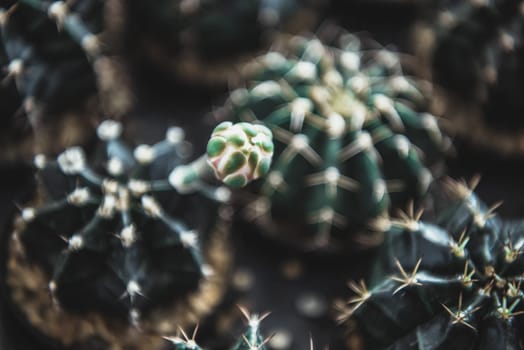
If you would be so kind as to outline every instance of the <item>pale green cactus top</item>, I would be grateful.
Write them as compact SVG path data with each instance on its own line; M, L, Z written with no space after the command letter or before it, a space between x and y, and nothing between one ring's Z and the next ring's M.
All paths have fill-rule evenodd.
M208 163L213 169L216 176L226 184L232 187L242 187L251 181L263 176L267 173L270 167L274 149L271 132L267 127L258 124L223 122L215 128L208 143L207 148Z

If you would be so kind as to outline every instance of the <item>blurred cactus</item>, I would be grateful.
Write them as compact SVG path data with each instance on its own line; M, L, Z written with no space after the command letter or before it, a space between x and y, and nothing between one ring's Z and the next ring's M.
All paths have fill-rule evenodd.
M369 231L374 221L387 215L388 207L397 207L408 200L424 195L433 177L425 164L434 164L450 142L441 134L435 118L426 112L426 100L419 85L403 74L398 57L395 53L376 46L368 46L354 35L337 33L334 47L327 46L316 38L294 37L283 42L282 48L269 52L246 66L244 71L248 86L233 91L224 108L219 112L221 118L263 123L271 129L276 140L274 164L255 195L259 197L247 209L247 216L265 227L265 231L307 248L350 249L360 248L379 243L381 239Z
M26 260L39 266L49 278L48 289L53 301L72 314L89 312L117 318L127 316L132 325L149 328L157 333L166 327L153 312L171 310L176 312L176 320L169 324L185 324L209 312L218 301L223 290L228 257L223 239L225 223L217 214L218 204L229 201L230 190L212 185L213 173L204 156L187 164L187 145L182 128L168 128L165 140L151 146L143 144L131 150L122 140L122 125L108 119L98 126L97 133L104 151L88 158L79 146L66 149L54 162L39 154L35 159L40 181L39 201L21 211L21 221L17 226L15 236L20 242ZM25 288L20 280L12 275L14 282L12 289ZM227 129L239 130L237 125L221 126L221 131L227 133ZM245 154L249 160L251 153L260 154L256 145ZM241 125L242 130L264 129L256 126ZM218 161L227 163L231 154L223 154ZM219 175L226 179L234 169L227 170ZM234 140L228 139L225 147L231 147ZM132 340L120 339L120 343ZM51 334L57 339L61 335Z
M0 131L0 161L8 161L19 160L19 156L29 156L32 151L32 135L30 125L22 105L22 100L13 82L4 74L0 74L0 120L2 121ZM0 46L0 67L7 61Z
M266 344L271 338L263 338L260 331L260 324L269 314L265 314L259 317L257 314L250 315L245 309L240 308L247 322L247 327L242 335L230 350L266 350ZM165 339L169 341L172 345L171 350L203 350L195 341L197 329L196 327L191 338L190 339L183 330L180 330L182 336L172 337L166 337Z
M174 72L176 76L193 82L225 85L232 77L234 66L245 55L264 46L275 30L290 30L295 31L310 27L315 21L315 16L308 8L317 0L293 0L289 1L273 0L234 1L214 0L160 0L153 3L142 0L130 0L129 5L129 43L130 49L142 59L154 63L155 68ZM140 26L134 25L140 22Z
M61 120L75 115L76 119L70 128L78 124L77 128L83 131L98 120L102 111L106 116L119 117L129 108L130 100L128 87L121 85L117 87L120 76L115 62L103 38L106 33L104 19L106 3L101 0L65 1L31 0L8 1L2 8L1 21L2 40L9 60L7 67L8 73L16 82L18 88L24 98L24 108L39 133L42 127L54 122L59 124ZM71 142L77 141L73 136ZM97 103L102 102L103 108ZM96 100L97 92L100 98Z
M474 1L463 1L439 0L431 18L416 29L416 44L419 57L423 63L421 72L434 80L442 89L443 100L435 107L443 109L445 115L449 120L448 126L463 137L490 148L507 153L523 153L524 123L521 116L524 111L524 102L519 94L524 76L524 49L521 38L524 27L524 2L520 0Z
M524 239L524 226L522 221L507 221L499 218L493 211L500 203L488 208L473 192L476 181L469 185L460 182L448 181L447 188L452 200L444 211L438 214L437 225L420 221L421 212L414 214L412 208L398 220L393 220L386 228L385 242L378 257L370 279L370 288L363 282L349 284L355 295L342 309L341 320L349 325L353 336L360 336L365 349L423 349L427 350L448 349L524 349L521 330L523 307L522 274L524 270L522 251Z

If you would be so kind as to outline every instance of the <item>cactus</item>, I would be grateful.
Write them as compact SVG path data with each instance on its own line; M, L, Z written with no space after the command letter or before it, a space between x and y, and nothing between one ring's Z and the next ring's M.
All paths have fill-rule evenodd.
M368 46L352 34L336 34L331 47L316 38L294 37L285 41L282 47L269 52L246 66L244 72L247 87L233 91L225 105L218 113L218 118L264 123L271 129L276 140L274 165L255 192L256 199L248 207L246 216L265 227L265 231L308 249L354 249L376 244L381 240L368 229L376 219L386 215L390 206L397 207L409 199L417 198L425 193L433 177L425 164L434 164L450 142L440 132L435 117L426 112L426 100L419 85L413 80L403 75L397 54L382 48Z
M129 29L129 44L132 51L142 59L155 64L155 68L160 67L174 73L176 77L195 83L216 84L225 85L231 78L235 68L230 62L238 62L245 55L265 46L268 37L276 30L288 29L293 30L310 26L312 13L307 10L310 0L295 0L289 1L273 0L235 1L213 0L204 1L194 0L162 0L152 3L141 0L129 1L129 23L134 23ZM137 50L136 37L140 40ZM134 25L140 22L140 26Z
M212 185L213 171L203 156L187 164L187 143L181 128L168 128L166 139L152 146L142 144L131 150L122 140L122 124L108 119L98 126L97 133L103 151L88 157L80 147L68 148L54 161L38 154L34 163L39 170L40 189L37 201L21 210L21 220L15 226L14 242L19 242L18 247L13 247L10 284L14 296L20 296L20 290L36 288L20 276L24 273L39 281L48 278L47 286L52 301L70 315L68 321L91 336L88 324L94 320L81 315L103 315L109 321L102 330L95 327L99 335L116 332L111 320L125 324L126 317L133 326L157 332L178 324L182 325L208 313L219 300L224 288L224 276L228 269L227 243L223 240L228 223L217 214L218 204L229 201L230 190ZM238 144L230 145L255 130L264 132L261 147L256 135L250 134L251 147L241 148L242 155L251 160L251 153L261 153L262 147L271 147L271 134L264 127L225 124L218 127L216 132L226 135L225 149L238 148ZM69 345L78 339L66 339L69 335L50 322L44 322L45 332ZM213 153L213 160L219 164L239 164L234 153L226 152L222 154ZM220 167L222 180L235 175L238 167ZM249 170L241 169L249 180L259 174L259 167L255 165ZM14 301L31 317L32 301L27 306L23 298ZM131 344L133 339L117 339L116 344ZM176 313L176 319L165 324L166 317L174 317L168 313ZM37 272L31 272L32 263L39 268ZM86 335L75 330L72 334ZM41 318L36 323L42 325Z
M0 161L7 161L18 160L19 156L31 154L31 132L28 120L22 108L22 101L13 82L9 81L8 75L0 74L0 117L2 124L0 131ZM0 49L0 67L7 61Z
M360 333L366 349L523 349L523 341L520 329L522 318L522 280L523 264L522 251L524 226L521 221L510 221L502 219L493 212L499 203L489 208L473 192L476 182L471 185L450 180L447 184L451 199L449 205L437 215L436 224L420 221L420 212L414 214L412 209L386 226L386 239L370 278L370 288L363 282L349 284L356 295L342 309L341 320L351 325L354 335Z
M267 313L259 317L257 314L250 315L245 309L241 308L240 309L247 322L247 326L244 332L238 341L231 348L231 350L266 350L266 343L272 338L263 338L260 331L260 324L269 314ZM196 327L191 338L189 338L185 332L181 328L180 330L182 337L178 336L174 337L165 337L172 345L171 349L176 350L203 350L195 341L196 335L199 327Z
M131 103L127 86L119 83L125 78L112 54L113 43L110 43L104 18L106 3L101 0L71 1L20 0L10 2L11 6L2 5L1 14L1 31L3 44L9 60L7 67L10 77L14 79L24 99L24 107L37 131L43 133L42 126L50 126L51 132L61 120L70 118L75 120L66 127L77 130L81 134L99 119L99 114L103 111L106 116L121 117L129 108ZM81 141L81 136L76 137L72 136L67 145Z
M524 111L524 104L518 92L522 87L522 79L524 72L524 59L521 39L524 20L523 14L524 2L520 0L480 1L471 1L455 2L441 0L433 17L417 29L417 45L425 74L433 79L442 89L442 103L445 109L444 115L450 119L449 128L463 137L490 148L507 153L523 153L522 141L524 124L520 116Z

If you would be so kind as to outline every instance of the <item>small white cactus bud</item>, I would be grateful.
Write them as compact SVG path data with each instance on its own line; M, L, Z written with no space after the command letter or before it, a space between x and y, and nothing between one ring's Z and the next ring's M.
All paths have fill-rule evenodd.
M287 60L283 55L277 52L269 52L262 56L262 63L268 67L272 68L276 68L281 67L286 64Z
M198 238L196 232L192 230L188 231L185 231L180 233L180 237L181 241L185 248L186 247L196 247L198 242Z
M36 216L36 212L34 208L24 208L21 214L23 221L27 223L32 221Z
M342 136L345 133L346 129L346 122L344 118L339 114L337 113L332 113L327 117L326 122L326 131L329 136L333 138L337 138Z
M227 188L223 186L219 187L215 190L215 197L218 202L225 203L229 201L231 197L231 191Z
M41 169L45 168L46 164L47 164L47 160L46 156L42 154L39 154L34 157L34 161L33 162L35 166L37 169Z
M54 1L48 8L48 16L53 19L57 21L60 24L62 24L64 19L67 14L68 10L67 4L63 1Z
M11 61L8 66L7 69L9 73L15 76L18 76L23 72L24 68L24 64L22 60L20 59L15 59Z
M140 286L138 282L133 280L132 280L128 282L126 287L126 291L129 296L133 297L137 295L142 295L142 291Z
M183 141L185 137L185 133L183 129L179 127L169 127L166 133L166 140L171 143L173 144L177 144Z
M158 217L162 214L162 210L161 207L157 201L151 196L146 195L141 197L141 203L143 208L147 215L151 216L152 217Z
M360 57L357 53L353 52L343 52L340 56L340 62L343 68L349 71L358 71L360 67Z
M150 186L148 182L140 180L132 179L128 182L127 188L131 191L131 192L134 196L138 197L144 194L150 190Z
M57 160L60 168L64 174L68 175L72 175L77 174L81 172L85 169L86 163L84 152L80 147L73 147L66 150L58 156Z
M88 188L78 188L68 195L67 200L70 203L76 206L81 206L85 204L89 199L90 197L90 193Z
M124 165L122 161L120 159L114 157L110 159L109 159L106 166L108 173L112 175L113 176L117 176L121 175L124 171Z
M105 218L109 218L113 217L114 214L116 209L116 205L117 201L114 195L108 194L106 194L103 199L102 203L98 209L98 213L101 217Z
M119 122L112 120L106 120L100 124L97 129L97 134L100 139L104 141L107 141L116 139L120 137L122 133L122 124Z
M123 246L127 248L131 246L136 240L136 230L134 225L130 225L123 228L120 233L120 238Z
M290 72L290 73L294 78L306 81L314 81L317 77L317 69L314 63L309 62L305 61L299 61L295 66Z
M280 85L275 81L265 81L257 85L251 90L251 94L256 97L261 98L259 99L266 98L276 96L282 93L282 89Z
M154 149L149 145L142 144L135 148L134 152L134 156L137 161L141 164L147 164L151 163L154 159L155 155Z
M81 235L76 234L76 235L71 236L68 241L68 246L69 250L74 251L81 250L84 245L84 241Z
M223 122L216 127L212 134L207 146L208 163L210 164L218 178L228 185L234 187L240 187L244 186L251 181L267 173L270 166L274 148L272 140L272 135L270 130L264 126L255 124Z

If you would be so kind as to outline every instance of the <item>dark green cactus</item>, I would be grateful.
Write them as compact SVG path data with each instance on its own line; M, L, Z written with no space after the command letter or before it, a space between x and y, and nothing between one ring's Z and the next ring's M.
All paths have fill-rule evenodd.
M499 218L494 212L498 204L489 208L473 193L475 183L471 186L458 182L450 181L447 185L451 198L450 202L438 216L437 224L420 221L421 212L414 214L413 210L386 225L386 239L371 276L369 290L364 282L351 284L351 288L356 294L344 309L341 319L351 325L352 329L363 338L366 349L414 349L421 350L454 349L524 349L521 329L523 308L522 274L524 270L522 251L524 240L524 224L520 221L509 221Z
M105 20L106 4L103 0L65 1L35 0L18 0L2 5L2 39L9 61L8 68L9 74L15 78L18 88L25 99L24 106L31 115L35 125L45 118L54 118L63 111L78 110L85 107L87 101L98 94L111 93L110 99L102 96L101 101L106 114L117 117L124 113L130 104L128 89L124 86L115 87L122 77L118 76L114 59L109 57L113 50L103 38L107 37Z
M188 74L201 75L206 79L202 70L208 75L214 76L221 72L212 72L207 68L212 62L215 70L231 68L231 62L238 62L238 58L245 54L262 48L267 38L273 31L286 28L286 24L295 19L307 8L308 3L315 1L301 0L284 1L278 0L229 1L219 0L160 0L153 3L142 0L131 0L129 4L129 48L139 55L145 55L145 59L153 59L157 65L172 66L181 77ZM195 69L197 61L201 69ZM141 40L136 46L137 37ZM216 62L227 63L222 66Z
M434 163L448 146L448 139L441 134L435 117L426 112L426 100L419 85L404 75L397 54L375 45L368 46L353 34L337 34L332 47L315 38L293 37L286 41L281 49L269 52L245 67L246 87L233 91L225 106L219 113L223 118L264 123L271 129L276 140L274 165L256 193L258 198L248 209L248 216L267 226L267 230L304 246L341 249L378 243L376 238L368 232L373 221L387 214L389 207L397 207L409 199L418 198L425 193L433 177L426 165Z
M260 324L269 314L265 314L259 317L257 314L250 315L245 309L241 308L240 309L247 322L247 326L243 334L238 340L229 350L266 350L266 343L272 338L263 338L260 329ZM198 329L196 327L191 338L189 338L185 332L181 328L182 337L165 337L172 345L171 350L203 350L195 341L196 333Z
M515 141L516 145L510 146L504 145L509 140L492 140L493 137L499 138L521 137L524 124L521 115L524 111L524 103L519 92L522 88L522 82L524 78L524 47L522 43L524 2L519 0L475 1L441 1L436 1L438 9L434 11L433 19L427 24L433 36L434 44L423 56L427 55L426 61L434 81L443 88L448 99L447 103L451 105L447 114L451 121L450 126L455 126L462 135L468 138L476 137L477 141L485 144L496 142L509 151L516 150L522 153L522 147ZM430 39L424 35L418 39L422 48ZM482 127L486 130L471 133L471 123L477 124L476 129ZM504 132L505 136L491 136L497 130ZM461 123L454 118L471 118ZM478 114L479 120L471 119ZM461 112L460 107L467 110Z
M199 289L203 280L213 279L213 267L205 261L218 232L224 231L224 222L217 217L218 203L227 202L230 196L229 189L210 184L214 173L205 155L187 164L187 145L182 128L168 128L165 140L151 146L143 144L131 149L121 140L122 125L108 119L98 126L97 132L103 151L88 158L80 147L69 148L52 161L39 154L34 162L39 171L40 203L21 209L21 222L15 233L16 240L21 242L22 250L26 259L40 267L49 277L48 288L53 301L67 311L75 314L93 312L122 319L126 315L134 326L140 325L141 317L147 318L151 310L177 302L185 303L187 297ZM264 147L272 148L271 134L265 127L240 124L223 123L217 127L210 141L216 143L217 137L224 140L222 152L213 152L210 163L222 170L216 174L225 181L239 172L250 180L259 175L259 160L264 162ZM199 311L187 311L194 317L206 309L206 301L197 300ZM252 153L260 154L256 162L252 161ZM256 134L263 131L262 144ZM236 152L246 159L242 165Z
M89 57L93 57L99 49L96 35L102 31L103 11L103 0L75 1L71 8L64 2L42 1L38 0L32 1L27 0L16 3L3 23L2 30L3 41L10 61L9 70L15 76L19 87L26 99L26 104L44 106L53 113L96 93L96 79Z

